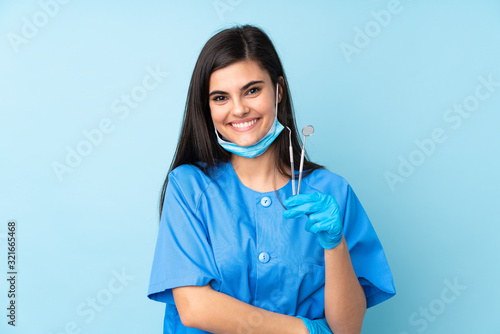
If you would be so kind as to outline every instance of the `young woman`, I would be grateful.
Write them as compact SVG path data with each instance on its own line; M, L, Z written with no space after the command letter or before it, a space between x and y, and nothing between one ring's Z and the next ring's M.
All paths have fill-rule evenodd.
M273 44L265 33L256 27L243 26L224 30L213 36L202 49L191 78L182 128L175 156L163 187L160 209L160 224L148 293L150 299L166 303L163 333L360 333L366 309L395 295L392 276L381 245L366 214L349 184L341 177L306 159L299 195L293 195L289 146L291 140L295 172L299 169L300 149L287 79Z

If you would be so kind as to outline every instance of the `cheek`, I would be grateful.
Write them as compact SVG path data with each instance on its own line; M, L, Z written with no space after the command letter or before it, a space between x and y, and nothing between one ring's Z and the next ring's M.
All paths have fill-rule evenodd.
M273 116L274 116L274 112L275 108L274 101L266 100L262 100L264 101L259 101L254 104L254 109L259 111L262 115Z
M213 123L218 124L223 123L224 119L225 119L225 115L220 108L210 106L210 111Z

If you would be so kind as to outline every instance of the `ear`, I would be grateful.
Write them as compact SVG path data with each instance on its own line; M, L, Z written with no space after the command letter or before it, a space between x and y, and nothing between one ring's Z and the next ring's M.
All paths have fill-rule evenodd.
M284 79L281 75L278 79L279 84L278 87L278 103L280 103L282 99L283 95Z

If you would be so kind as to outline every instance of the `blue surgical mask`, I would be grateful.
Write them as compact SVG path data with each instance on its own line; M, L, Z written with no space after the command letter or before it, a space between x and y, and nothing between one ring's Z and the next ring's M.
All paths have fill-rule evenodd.
M214 127L218 142L224 149L230 152L243 157L252 158L256 157L264 153L267 149L282 131L284 127L277 119L278 92L278 83L276 89L275 119L275 121L266 135L258 142L252 146L244 147L239 146L229 141L222 139L219 135L214 125Z

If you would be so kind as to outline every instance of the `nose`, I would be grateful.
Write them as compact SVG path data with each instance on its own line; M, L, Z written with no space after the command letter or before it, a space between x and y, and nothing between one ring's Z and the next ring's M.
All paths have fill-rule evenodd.
M250 110L249 109L242 100L243 99L238 98L234 98L233 101L234 101L233 104L231 112L232 112L233 116L238 117L243 117L247 114L248 114Z

